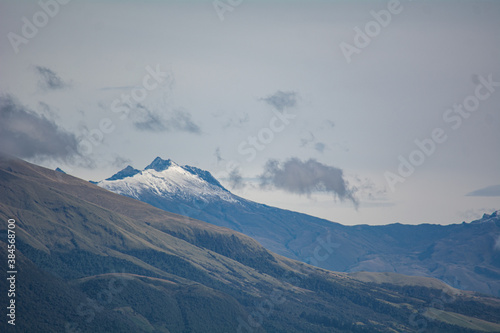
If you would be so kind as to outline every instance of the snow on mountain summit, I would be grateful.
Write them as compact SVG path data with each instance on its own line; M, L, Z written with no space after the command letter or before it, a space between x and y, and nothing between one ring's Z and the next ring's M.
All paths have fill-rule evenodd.
M140 173L140 170L135 169L129 165L128 166L115 174L109 178L105 179L108 181L116 180L134 176L135 174Z
M180 199L184 201L202 200L204 201L221 200L229 202L238 202L238 198L225 189L208 171L189 166L181 166L177 164L169 159L165 160L158 157L142 171L141 171L128 166L111 177L97 183L97 185L113 192L141 200L146 196L151 196L168 198L173 199Z
M175 162L171 161L170 159L164 160L159 157L156 157L153 161L153 162L148 165L144 170L153 169L160 172L167 169L171 166L173 165L178 166Z

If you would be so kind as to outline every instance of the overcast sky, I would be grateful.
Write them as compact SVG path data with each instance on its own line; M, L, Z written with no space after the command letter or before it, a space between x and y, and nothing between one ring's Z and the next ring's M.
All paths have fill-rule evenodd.
M500 207L500 1L300 1L90 1L0 1L0 149L49 168L60 167L70 174L89 180L102 180L129 164L141 170L157 156L208 170L233 192L248 199L317 216L345 224L430 223L450 224L475 219Z

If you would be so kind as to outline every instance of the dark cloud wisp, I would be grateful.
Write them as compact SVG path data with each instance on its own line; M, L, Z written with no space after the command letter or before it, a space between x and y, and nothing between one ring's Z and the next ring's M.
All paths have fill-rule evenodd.
M201 129L197 124L193 122L190 112L180 109L176 109L173 114L168 120L170 127L176 130L188 132L196 134L201 134Z
M357 208L358 202L354 196L354 189L350 188L347 182L344 178L343 172L341 169L323 164L313 159L304 162L296 158L291 158L281 164L276 160L271 159L266 163L263 174L259 176L260 182L262 188L273 187L293 193L301 195L309 195L315 192L321 191L330 193L341 200L350 200Z
M285 92L281 91L277 91L276 93L267 97L261 99L271 106L275 108L279 111L283 111L286 108L294 107L297 103L297 99L298 95L296 92L291 91Z
M314 149L317 151L321 153L323 153L326 147L326 145L325 144L321 142L317 142L316 144L315 142Z
M136 129L143 131L160 132L164 132L172 130L182 131L197 134L201 133L200 127L193 121L190 113L182 109L178 109L168 114L164 115L153 111L139 103L131 113L133 114L133 124Z
M487 197L500 196L500 185L494 185L483 188L477 190L466 194L466 196L480 196Z
M243 178L238 168L235 168L234 170L233 168L229 174L229 183L232 189L240 189L245 187L245 185L243 181Z
M220 147L217 147L214 152L214 156L216 157L217 164L219 164L223 159L221 155L221 152Z
M40 87L46 90L54 90L63 89L69 87L69 84L63 81L55 72L48 68L40 66L36 66L35 68L40 77L39 84Z
M168 130L168 125L164 119L158 114L152 111L141 104L138 104L132 112L133 116L133 124L135 128L142 131L161 132Z
M117 155L111 163L112 166L120 168L123 168L128 165L132 163L132 161L128 158L120 156Z
M78 141L74 134L67 132L52 121L24 107L7 94L0 96L0 151L22 158L31 158L35 157L48 158L66 158L75 155L78 149Z

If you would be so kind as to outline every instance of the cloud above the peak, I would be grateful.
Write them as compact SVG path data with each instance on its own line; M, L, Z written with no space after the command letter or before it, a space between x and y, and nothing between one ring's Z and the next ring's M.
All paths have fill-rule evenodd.
M70 87L70 84L62 80L60 76L58 75L52 70L46 67L40 66L35 66L35 70L39 77L38 85L45 90L58 90Z
M201 127L193 121L190 113L182 108L178 108L171 112L163 114L152 110L141 104L137 104L132 112L132 122L135 128L141 131L158 132L179 131L197 134L201 134Z
M245 184L239 168L233 168L229 173L229 184L232 189L241 189L245 187Z
M500 185L493 185L491 186L485 187L466 194L466 196L474 196L491 197L495 197L500 196Z
M293 91L289 91L285 92L278 90L274 94L260 99L265 102L269 105L275 108L281 112L286 108L290 108L296 106L298 97L298 93Z

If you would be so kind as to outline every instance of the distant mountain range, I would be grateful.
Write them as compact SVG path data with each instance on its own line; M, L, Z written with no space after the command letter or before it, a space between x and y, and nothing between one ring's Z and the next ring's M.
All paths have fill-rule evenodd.
M9 325L5 318L6 302L0 326L2 332L177 332L396 332L500 332L500 300L454 289L435 279L407 277L395 274L361 273L352 276L320 269L270 252L249 237L235 231L163 211L145 203L112 193L86 181L9 157L0 157L0 221L0 255L7 263L7 220L15 219L16 293L16 327ZM218 186L208 175L196 169L181 168L171 163L167 168L183 176L177 183L188 181L198 185L199 191ZM142 172L142 176L153 178L162 172L153 167ZM11 286L6 278L1 278L0 289L6 294ZM220 188L222 197L228 194Z
M348 226L307 215L264 205L236 196L222 186L209 172L190 166L181 166L172 161L158 157L142 171L129 166L106 180L100 181L97 185L110 191L142 201L164 210L232 229L252 237L269 250L287 257L309 263L330 270L344 272L368 271L373 272L391 272L414 276L435 277L459 289L472 290L500 297L500 217L496 212L477 221L443 226L427 224L414 225L392 224L381 226L358 225Z

